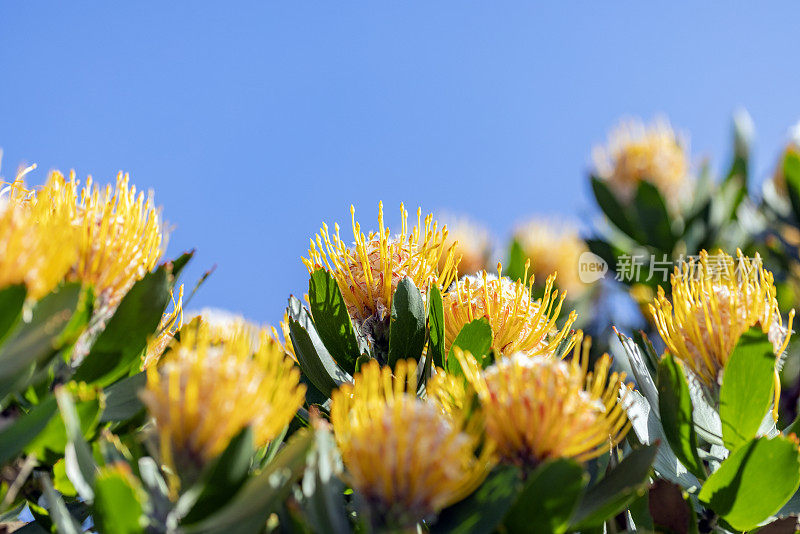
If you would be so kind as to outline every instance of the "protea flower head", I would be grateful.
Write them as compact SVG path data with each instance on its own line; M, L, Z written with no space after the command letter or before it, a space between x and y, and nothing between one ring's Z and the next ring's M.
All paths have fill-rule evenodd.
M474 274L485 269L489 266L489 259L492 252L492 240L489 231L479 223L464 216L445 215L439 216L439 220L445 222L448 232L445 242L446 249L453 247L454 253L453 257L461 259L458 265L459 272L463 274ZM443 255L440 259L439 267L442 272L446 267L447 256Z
M515 231L515 238L520 245L525 255L530 261L530 269L534 276L541 280L545 280L551 273L558 273L558 286L567 291L570 297L575 298L581 295L588 287L579 277L579 265L581 254L589 250L580 235L576 226L566 221L552 220L541 218L534 218L517 227Z
M391 307L392 296L399 282L408 276L424 296L431 283L445 288L455 276L457 260L453 255L453 250L445 247L447 231L443 226L441 230L430 214L423 221L421 209L417 209L417 224L412 228L408 228L408 213L401 203L401 232L393 236L384 224L382 203L379 203L379 231L364 235L355 219L355 209L351 206L352 225L355 242L349 246L340 238L338 223L332 238L325 223L315 240L311 240L308 259L302 258L310 273L321 267L329 271L336 279L351 316L358 325L375 320L382 321L388 317ZM440 261L445 258L443 266L439 269Z
M134 283L155 267L164 250L165 240L163 226L151 195L146 198L142 192L137 193L136 187L129 185L129 178L127 174L118 173L115 187L108 185L102 190L89 178L81 189L72 172L68 181L60 172L55 171L50 174L47 186L67 191L64 197L72 213L72 224L79 228L78 259L72 270L72 277L92 285L99 298L113 308Z
M344 385L332 394L331 417L335 438L342 455L347 481L365 501L377 522L407 529L423 519L431 519L442 508L467 496L481 483L490 467L491 449L486 447L476 456L480 438L456 411L445 412L439 404L416 397L416 361L398 361L394 372L372 360L363 366L353 385Z
M578 461L586 461L608 451L624 437L630 426L618 396L625 374L609 373L611 359L605 354L597 363L593 372L588 372L588 344L577 343L572 361L566 362L552 354L528 355L520 352L498 360L483 371L473 357L458 350L456 354L468 380L477 393L485 420L487 437L494 443L501 462L517 465L525 469L532 469L542 461L557 458L572 458Z
M619 198L626 202L632 199L640 181L648 181L657 187L668 200L679 198L687 182L689 163L684 141L674 132L667 119L658 119L649 125L637 120L622 121L610 134L607 147L596 147L593 151L593 156L596 174L607 183Z
M160 449L165 463L195 471L222 452L234 436L247 426L252 428L256 447L266 445L289 423L304 400L305 387L299 384L299 371L276 344L269 341L267 331L259 332L259 342L253 339L251 327L242 324L220 336L204 320L193 320L180 330L180 341L174 340L169 351L157 364L147 368L147 387L142 393L142 398L154 420L160 437Z
M722 251L712 256L702 250L697 261L693 259L676 267L671 277L671 299L667 297L663 289L659 287L658 295L649 308L661 336L668 350L683 362L704 385L710 388L717 387L726 364L741 335L753 326L759 326L772 343L776 356L781 357L788 343L795 310L790 311L788 325L784 328L778 306L772 273L764 269L759 255L748 259L738 250L736 260ZM779 394L779 383L776 369L776 401Z
M48 184L37 192L25 189L23 181L24 175L35 167L30 167L19 172L14 182L3 187L0 182L0 289L13 284L26 284L29 298L38 299L52 291L66 276L77 257L78 231L70 225L71 215L64 200L65 191L56 184Z
M498 276L492 275L483 271L475 276L466 276L457 281L443 297L445 320L445 347L447 352L464 325L478 318L486 317L491 325L493 337L492 348L497 356L523 352L530 354L552 352L569 332L577 316L573 310L560 330L555 326L566 294L553 289L555 275L548 276L542 298L533 302L531 287L535 278L531 275L527 284L519 280L514 281L502 275L502 266L498 264ZM524 274L527 278L528 265Z

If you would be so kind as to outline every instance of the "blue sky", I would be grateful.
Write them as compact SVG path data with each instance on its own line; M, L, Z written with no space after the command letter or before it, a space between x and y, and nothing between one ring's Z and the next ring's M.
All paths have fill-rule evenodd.
M484 221L498 237L505 237L515 223L533 214L563 214L588 224L595 216L585 178L592 148L620 116L666 114L675 126L689 134L695 161L709 155L719 168L728 156L730 118L740 105L751 111L757 130L756 161L760 176L769 171L790 126L800 118L795 9L787 2L738 6L730 2L675 3L635 2L461 2L96 2L8 2L0 6L0 147L4 148L3 173L7 178L20 162L38 162L40 182L49 168L70 169L106 182L125 169L140 188L153 188L166 219L174 226L169 247L171 256L194 246L199 252L189 275L194 279L214 263L218 269L191 306L215 306L243 313L256 321L276 322L290 293L304 292L308 275L299 259L322 221L349 223L349 205L355 204L363 228L375 227L378 201L383 199L391 225L401 199L409 207L465 213Z

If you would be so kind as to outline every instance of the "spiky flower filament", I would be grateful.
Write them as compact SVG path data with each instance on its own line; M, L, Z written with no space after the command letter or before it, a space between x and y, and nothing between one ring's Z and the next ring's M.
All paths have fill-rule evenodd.
M759 326L771 342L776 356L775 387L775 410L778 404L780 389L777 365L789 342L795 310L789 312L788 325L784 328L776 297L776 290L772 273L764 269L760 255L748 259L737 249L737 260L720 250L712 257L703 249L697 261L693 260L676 267L671 277L671 300L660 286L656 300L649 307L659 332L668 350L683 362L702 383L713 390L719 385L722 373L734 348L743 333L753 326Z
M624 437L630 426L623 405L618 399L625 374L609 373L611 361L606 354L596 364L593 372L588 372L588 345L577 346L571 362L565 362L550 354L530 356L520 352L499 360L483 371L472 356L457 349L456 354L468 380L477 393L486 423L486 433L495 446L501 461L531 470L542 461L557 458L571 458L583 462L608 451Z
M258 343L249 335L253 332L246 326L232 330L224 339L215 338L207 322L200 320L187 324L180 332L180 341L174 341L169 351L158 364L147 368L147 385L141 396L156 423L165 462L172 463L173 458L179 457L182 463L201 465L220 454L234 436L247 426L251 426L256 446L263 446L275 437L291 420L303 402L305 387L299 384L299 371L275 344L269 341L265 331L259 333Z
M579 271L580 258L583 253L588 251L588 247L580 236L576 226L566 221L552 220L536 218L528 221L516 228L514 235L524 254L531 262L531 271L538 280L546 280L550 274L557 272L558 276L557 285L562 289L566 290L571 298L579 297L589 286L580 280Z
M289 320L288 311L284 311L283 319L279 322L280 334L274 326L270 327L272 340L280 346L284 353L295 361L297 361L297 357L291 340L289 325Z
M36 166L32 166L19 172L14 182L5 185L0 192L0 289L15 284L25 284L30 298L38 299L49 293L65 278L77 255L78 231L70 225L71 214L63 200L64 190L52 185L45 186L38 193L24 189L23 176Z
M605 180L618 197L627 202L632 199L640 181L647 181L656 186L669 202L679 198L687 182L689 164L684 141L675 133L667 120L658 119L648 126L639 120L622 121L610 134L607 147L596 147L593 151L595 170L599 177Z
M336 279L351 316L359 323L377 314L383 318L391 308L392 296L399 282L408 276L424 295L431 283L441 288L447 286L455 276L456 262L452 250L445 249L446 227L440 229L430 214L422 222L421 209L417 209L417 223L412 229L408 228L408 213L401 204L401 232L394 237L384 225L382 202L379 204L379 231L364 235L355 219L355 210L351 205L351 218L355 243L348 246L340 237L340 226L335 224L335 234L331 237L327 224L323 224L321 231L310 243L309 258L302 258L310 273L323 266ZM443 267L439 269L441 257L445 258Z
M517 352L536 353L552 352L569 332L577 316L572 310L560 331L556 325L566 293L554 290L555 274L548 276L542 298L535 301L531 299L534 277L530 276L527 284L502 276L502 267L498 264L498 276L490 275L483 271L476 276L463 276L443 297L445 320L445 347L447 352L464 325L478 318L486 317L491 325L493 337L492 347L497 355L505 355ZM525 276L529 271L526 264Z
M179 286L177 299L172 294L172 309L164 313L161 320L155 335L149 340L142 359L142 369L145 369L157 362L160 357L168 345L183 325L183 300L184 285Z
M380 367L377 361L373 360L362 367L353 384L342 386L332 394L331 420L337 444L341 452L346 471L346 479L369 504L371 509L384 523L405 528L425 519L430 519L442 508L465 497L481 483L490 467L491 449L485 446L476 457L479 436L469 432L461 416L455 412L445 413L438 404L416 397L416 364L413 360L397 362L394 377L389 367Z

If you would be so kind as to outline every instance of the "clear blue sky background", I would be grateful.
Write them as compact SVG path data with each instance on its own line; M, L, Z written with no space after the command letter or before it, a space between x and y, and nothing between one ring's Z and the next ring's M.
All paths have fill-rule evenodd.
M756 165L762 176L770 169L789 126L800 117L800 68L797 57L797 12L788 2L737 6L730 2L548 2L457 2L5 2L0 7L0 141L6 178L22 162L39 162L39 182L50 168L70 169L108 182L123 168L141 188L153 188L167 218L175 227L170 240L170 255L195 246L199 251L190 274L194 279L214 263L219 268L192 305L225 307L259 321L276 322L289 294L307 288L307 274L299 259L322 221L349 223L349 204L354 203L364 227L375 227L378 200L383 200L393 222L401 199L412 209L461 211L485 221L498 237L505 237L516 222L535 213L561 213L588 222L595 216L585 178L591 149L621 115L667 114L674 125L690 134L694 157L711 156L718 167L728 159L730 115L739 105L749 109L757 126Z

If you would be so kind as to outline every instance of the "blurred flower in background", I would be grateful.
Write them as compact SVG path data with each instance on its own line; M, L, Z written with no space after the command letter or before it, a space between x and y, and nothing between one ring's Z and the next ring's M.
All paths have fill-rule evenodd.
M589 287L579 278L579 265L581 254L589 250L579 233L577 226L568 221L555 218L537 217L515 227L514 238L519 245L525 257L530 260L530 272L535 278L534 283L542 286L549 276L557 273L557 286L567 292L567 298L571 300L580 298Z
M595 147L593 151L593 157L596 175L605 181L623 203L630 203L636 193L638 182L643 181L653 183L669 202L677 201L686 188L690 166L688 155L688 142L674 132L666 118L658 118L648 125L637 119L623 120L610 132L607 145Z
M493 250L493 241L489 231L485 226L466 216L443 213L436 218L447 227L447 237L445 243L445 248L454 247L454 258L459 259L458 266L458 274L475 274L489 267ZM446 267L447 258L443 256L439 263L439 268L442 272Z

